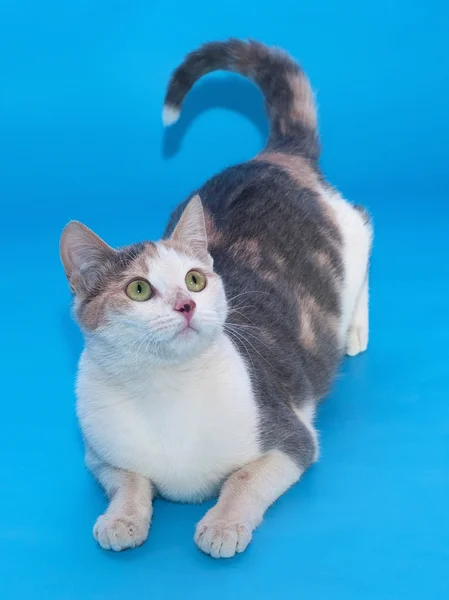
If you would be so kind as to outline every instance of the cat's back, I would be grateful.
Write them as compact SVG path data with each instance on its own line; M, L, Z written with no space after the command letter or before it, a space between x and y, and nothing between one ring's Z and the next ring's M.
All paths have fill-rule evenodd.
M216 247L221 243L238 236L258 236L261 244L267 244L274 239L268 239L263 235L270 232L276 241L289 236L296 245L305 239L310 243L319 229L326 237L339 238L338 226L329 211L325 198L327 192L326 185L316 164L301 157L280 153L261 153L256 159L230 167L210 179L175 209L168 223L164 237L168 237L173 230L190 198L197 193L200 197L206 213L206 225L211 248Z

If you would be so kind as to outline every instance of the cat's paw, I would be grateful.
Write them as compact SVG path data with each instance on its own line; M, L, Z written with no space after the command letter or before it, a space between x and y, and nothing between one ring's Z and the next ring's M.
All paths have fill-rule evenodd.
M346 352L347 356L355 356L367 350L368 342L368 327L365 325L359 325L357 326L351 326L348 333Z
M207 515L197 525L194 540L200 550L214 558L229 558L244 551L251 540L252 536L253 526L248 522L231 520L224 518L212 518Z
M109 515L106 513L98 518L94 526L93 533L95 539L103 549L116 551L120 551L142 545L147 538L149 529L149 520L136 515L134 516L123 516Z

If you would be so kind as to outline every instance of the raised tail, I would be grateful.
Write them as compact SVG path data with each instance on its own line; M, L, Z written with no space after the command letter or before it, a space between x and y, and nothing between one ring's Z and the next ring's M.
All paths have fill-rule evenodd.
M298 64L284 51L274 48L270 48L258 42L232 39L224 42L211 42L188 54L183 63L174 71L169 84L164 103L163 119L164 125L170 125L178 120L183 100L196 81L206 74L218 70L236 72L251 79L261 90L264 96L270 121L270 136L265 150L286 152L303 156L312 160L317 160L320 152L317 130L317 116L313 93L308 79Z

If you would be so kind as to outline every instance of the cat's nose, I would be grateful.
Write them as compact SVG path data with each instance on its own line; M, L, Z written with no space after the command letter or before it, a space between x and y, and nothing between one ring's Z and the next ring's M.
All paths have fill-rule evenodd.
M175 306L175 311L182 312L188 323L190 320L193 315L194 310L197 304L191 299L185 299L177 302Z

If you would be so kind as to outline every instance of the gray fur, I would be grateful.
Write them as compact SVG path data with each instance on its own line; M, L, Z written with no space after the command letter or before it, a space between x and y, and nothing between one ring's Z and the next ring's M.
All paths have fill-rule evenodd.
M234 330L231 336L249 367L260 411L260 444L264 451L278 449L285 452L305 469L313 460L315 443L306 427L299 421L293 410L317 401L326 394L343 353L333 324L340 318L340 292L343 281L342 242L339 231L320 199L318 187L310 187L310 179L304 184L281 166L264 162L262 153L258 159L227 169L196 190L203 202L215 271L223 278L231 309L227 325ZM319 147L316 129L288 116L302 114L301 110L291 111L291 103L298 100L288 86L292 73L304 79L301 69L285 54L271 51L263 45L232 40L228 43L207 44L189 55L172 77L165 103L179 107L185 94L200 76L217 68L231 70L248 75L259 84L266 97L272 128L266 151L299 155L307 158L319 184L325 182L316 162ZM176 209L166 229L166 237L172 232L188 200ZM310 328L312 333L308 345L305 341Z

